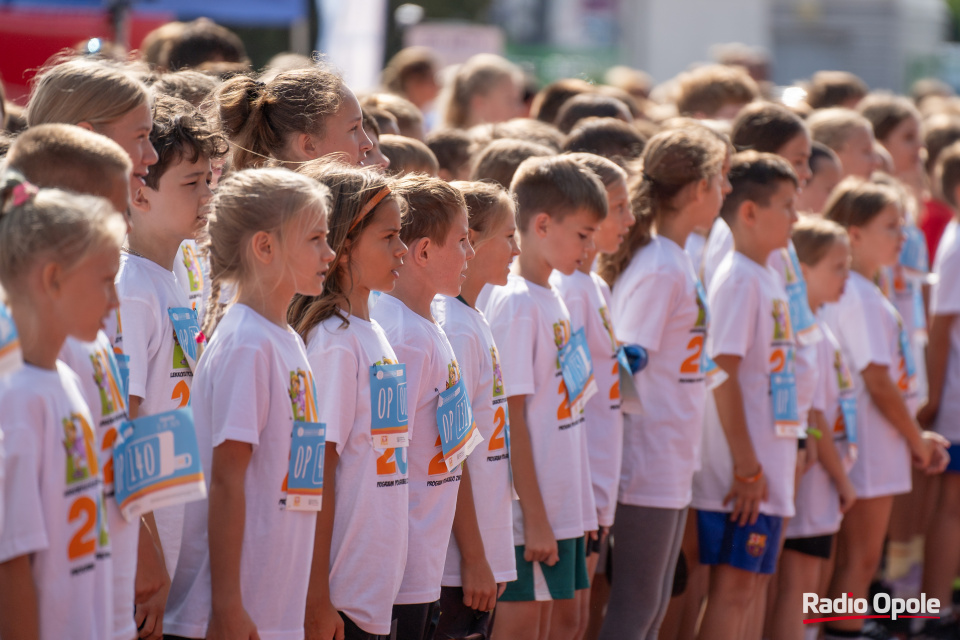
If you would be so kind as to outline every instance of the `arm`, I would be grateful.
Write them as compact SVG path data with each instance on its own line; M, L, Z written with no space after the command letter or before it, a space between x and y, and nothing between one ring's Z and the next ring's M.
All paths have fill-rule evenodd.
M926 353L928 384L928 401L918 412L917 419L921 426L929 427L937 416L942 396L950 347L950 332L957 315L933 315L928 334L929 338Z
M471 481L466 460L463 467L452 531L460 551L461 559L461 575L464 594L464 605L479 611L490 611L495 607L497 595L497 584L486 557L476 513Z
M525 396L512 396L507 399L511 422L511 464L514 482L523 515L525 552L524 557L527 562L538 561L553 567L559 560L557 543L548 519L536 475L533 458L532 446L526 421L525 406Z
M228 440L213 449L208 522L212 602L212 610L207 635L208 640L260 640L256 628L243 606L240 587L240 567L245 518L245 473L252 455L252 445L245 443Z
M143 399L137 396L130 395L128 402L128 417L131 421L139 417L139 408L142 403Z
M29 555L22 555L0 564L0 636L5 640L39 640L39 615L36 589L32 574L31 559Z
M940 473L949 460L945 452L948 443L939 435L929 431L923 432L910 413L898 387L891 378L887 367L871 363L861 373L864 383L872 401L883 415L906 440L912 453L915 466L925 470L929 473Z
M139 535L137 568L135 582L135 620L141 637L145 640L161 640L163 628L163 616L171 582L166 568L162 547L157 533L154 515L150 512L141 518Z
M305 639L310 640L344 640L344 621L331 603L329 587L329 566L335 510L335 493L336 471L339 461L335 443L328 442L324 448L323 499L323 508L317 515L314 548L306 602L305 623Z
M716 364L728 374L728 379L714 390L714 394L719 418L732 456L734 477L731 489L723 503L733 502L732 520L739 520L740 526L755 523L759 515L760 504L767 496L767 482L753 447L747 427L741 387L739 383L738 372L742 357L730 355L718 355L715 359ZM744 482L738 478L751 478L759 473L760 477L754 482Z
M856 493L845 471L830 428L823 413L818 410L811 410L809 417L810 423L821 432L822 436L817 442L818 456L819 461L835 485L839 493L841 513L846 513L856 500Z

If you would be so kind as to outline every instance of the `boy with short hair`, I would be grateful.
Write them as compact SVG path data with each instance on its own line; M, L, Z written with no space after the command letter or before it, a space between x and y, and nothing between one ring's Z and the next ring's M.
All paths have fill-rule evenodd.
M518 580L508 584L497 608L494 639L531 638L572 639L577 631L580 616L574 601L575 590L587 588L584 541L582 417L573 412L561 368L560 350L570 341L570 316L557 290L548 282L553 269L570 276L583 262L587 252L593 248L593 231L606 214L606 191L598 177L570 157L528 158L519 168L510 187L518 201L518 229L523 250L517 262L517 275L511 275L506 286L493 288L484 308L501 355L511 420L513 476L519 502L514 503L514 527Z
M680 115L700 119L723 120L730 121L734 120L742 108L760 97L760 91L756 83L743 68L723 65L707 65L679 75L676 80L677 85L676 106Z
M409 483L408 556L394 610L398 640L418 640L432 638L431 621L436 617L447 548L459 502L468 503L473 517L469 527L470 544L482 546L466 466L445 464L446 443L442 442L439 415L441 394L461 384L459 367L452 346L431 313L431 302L437 294L458 296L468 262L475 254L468 240L469 227L465 201L459 191L440 179L421 175L408 175L394 183L392 190L407 200L408 212L403 219L399 238L408 246L394 291L380 296L370 317L381 325L399 360L406 368L409 445L406 452ZM473 441L468 433L461 441L468 455ZM491 575L490 588L497 589Z
M763 599L779 553L783 519L794 515L794 486L799 418L796 414L795 345L787 295L775 272L766 265L772 250L786 248L796 216L797 178L787 161L769 153L745 152L734 157L728 179L733 187L720 212L731 229L735 248L721 263L709 286L708 300L712 321L706 347L709 355L729 376L708 399L702 450L702 467L694 479L692 504L698 511L698 532L701 564L711 565L710 591L701 636L720 639L750 637L748 625L755 624L747 610L756 611L760 621L764 607L752 608Z
M538 143L510 138L495 139L476 155L469 179L474 182L483 180L496 182L505 188L510 188L511 183L520 165L530 157L546 157L555 155L554 151L547 147Z
M470 171L471 151L473 140L466 131L459 129L444 129L430 132L426 138L426 143L437 159L439 166L439 177L447 181L462 180L468 180Z

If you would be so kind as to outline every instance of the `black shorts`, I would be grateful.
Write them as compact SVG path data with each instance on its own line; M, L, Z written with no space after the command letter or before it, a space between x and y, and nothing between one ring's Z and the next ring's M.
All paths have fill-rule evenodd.
M784 541L784 550L788 550L814 557L825 559L830 559L834 534L829 535L795 538L789 538Z

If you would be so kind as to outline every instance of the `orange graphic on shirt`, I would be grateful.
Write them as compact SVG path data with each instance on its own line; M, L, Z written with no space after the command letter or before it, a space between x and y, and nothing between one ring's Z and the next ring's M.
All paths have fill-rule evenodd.
M66 481L68 485L94 477L99 473L98 461L95 452L93 431L82 414L71 413L70 417L62 418L62 426L65 434L62 442L66 452Z

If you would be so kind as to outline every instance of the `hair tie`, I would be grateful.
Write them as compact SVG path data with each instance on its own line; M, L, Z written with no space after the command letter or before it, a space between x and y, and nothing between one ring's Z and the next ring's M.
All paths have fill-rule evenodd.
M15 186L12 191L12 205L18 207L26 203L39 192L39 189L31 183L27 181L23 181Z
M646 172L642 172L641 175L642 179L644 182L648 182L652 184L656 184L656 180Z
M372 210L378 206L383 199L391 193L389 186L385 186L366 203L348 229L348 234L354 230L358 225Z
M25 178L21 172L9 168L2 176L0 187L0 208L5 208L8 206L19 207L26 203L39 192L39 189Z

